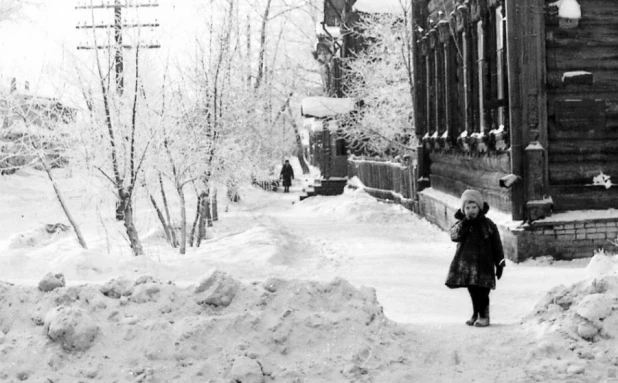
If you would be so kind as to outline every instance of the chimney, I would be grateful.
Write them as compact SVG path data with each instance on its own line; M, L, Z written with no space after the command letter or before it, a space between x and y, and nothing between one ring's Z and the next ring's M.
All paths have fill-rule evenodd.
M11 94L17 90L17 81L15 77L14 76L11 80L10 91Z
M29 81L25 81L24 86L25 91L30 91L30 88Z

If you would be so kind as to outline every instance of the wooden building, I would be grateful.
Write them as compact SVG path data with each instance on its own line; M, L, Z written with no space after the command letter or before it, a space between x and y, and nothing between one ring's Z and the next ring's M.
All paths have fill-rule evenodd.
M301 114L303 118L303 128L309 132L309 162L320 170L320 179L315 182L315 194L330 195L341 194L345 186L348 169L348 152L346 140L339 134L341 129L345 129L345 119L357 108L354 100L347 98L317 97L307 97L302 100L301 107Z
M359 18L353 7L356 0L325 0L323 6L323 18L316 25L316 43L313 54L320 67L323 96L306 97L302 100L301 111L305 127L310 133L310 160L312 165L320 169L321 177L315 181L315 190L308 193L330 195L342 193L346 183L348 166L348 144L340 133L347 123L346 119L359 107L357 101L345 97L346 83L344 79L345 59L361 48L362 43L357 35L349 32Z
M415 129L421 144L418 150L418 170L423 190L418 195L420 214L446 228L452 223L453 203L467 187L480 190L494 211L506 218L500 226L510 259L516 260L543 255L567 258L591 256L595 248L606 246L618 236L618 215L609 210L618 208L618 185L611 186L611 178L618 180L618 0L412 0L412 32L415 43L414 63L415 89Z

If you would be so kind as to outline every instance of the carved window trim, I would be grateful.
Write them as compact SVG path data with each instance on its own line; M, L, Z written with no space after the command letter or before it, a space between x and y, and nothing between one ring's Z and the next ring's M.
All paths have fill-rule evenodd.
M496 41L495 52L497 66L496 69L496 97L495 101L496 107L496 127L502 125L506 127L508 126L508 107L507 74L506 41L506 22L504 19L504 6L500 1L494 10L496 19L495 28ZM498 18L502 18L501 22L499 22Z
M430 33L429 33L422 39L427 39L427 54L425 58L426 95L425 99L426 103L425 108L425 130L426 134L431 134L432 129L435 125L435 115L434 111L435 103L435 96L434 81L435 77L434 73L435 69L434 59L435 59L433 52Z
M442 102L444 114L444 123L442 129L438 132L444 149L450 149L452 145L452 141L455 134L453 131L456 125L456 119L454 113L456 110L456 80L455 76L456 64L456 48L451 29L451 23L446 19L438 22L438 30L443 49L443 98Z
M414 112L418 114L419 118L417 121L418 125L419 126L415 126L416 133L421 135L426 132L426 124L427 122L425 114L425 105L426 91L415 92L419 98L417 101L418 110ZM427 54L426 40L421 38L416 41L416 46L418 50L419 54L418 81L422 84L426 84L426 75L425 70L426 64L425 62Z
M430 38L432 41L434 57L434 78L433 82L434 88L434 96L433 100L434 104L433 108L434 114L434 125L429 127L430 133L434 138L443 129L444 123L444 110L443 106L444 98L444 70L443 47L441 43L438 25L438 23L430 32Z
M487 39L485 27L486 23L484 20L480 19L476 22L477 52L476 61L477 65L476 69L477 73L477 88L478 90L476 95L477 99L478 122L477 126L478 132L487 133L488 129L488 124L486 116L488 112L486 102L488 96L487 87L488 76L487 67L487 59L486 55L487 47Z

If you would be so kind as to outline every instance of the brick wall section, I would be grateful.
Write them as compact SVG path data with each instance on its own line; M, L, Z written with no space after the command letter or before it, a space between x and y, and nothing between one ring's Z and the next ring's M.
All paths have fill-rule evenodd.
M616 250L616 246L612 244L618 237L618 221L615 219L592 219L590 220L579 220L567 222L541 222L533 223L530 232L531 240L545 242L547 251L551 251L554 258L566 259L570 259L591 257L596 249Z
M588 258L593 256L596 249L602 248L615 251L617 247L609 241L615 241L618 236L618 220L614 218L601 219L579 220L560 222L535 222L531 225L525 225L519 228L509 227L496 222L500 233L506 257L512 261L519 262L529 258L544 256L551 256L557 259L565 259ZM459 207L453 204L420 192L419 197L419 214L444 230L449 230L455 221L454 214Z

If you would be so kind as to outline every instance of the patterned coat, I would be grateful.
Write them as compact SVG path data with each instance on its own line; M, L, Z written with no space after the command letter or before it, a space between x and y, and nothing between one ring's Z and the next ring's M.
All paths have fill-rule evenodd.
M457 250L451 263L445 285L451 288L476 286L495 289L496 285L495 274L495 269L504 259L503 249L498 230L495 224L485 215L490 208L486 202L481 213L473 220L464 220L465 216L459 209L455 215L458 220L451 228L450 232L452 241L457 242Z

